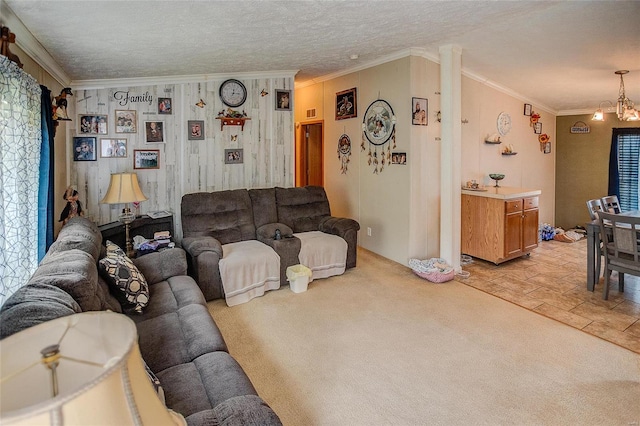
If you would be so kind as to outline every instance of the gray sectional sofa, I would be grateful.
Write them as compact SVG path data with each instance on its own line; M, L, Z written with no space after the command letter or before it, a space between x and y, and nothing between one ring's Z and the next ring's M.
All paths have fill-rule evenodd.
M176 248L143 256L135 260L135 264L148 283L150 293L148 304L140 314L127 314L135 323L138 331L141 353L147 364L159 379L164 392L167 406L185 417L189 425L281 425L278 416L257 394L251 382L240 366L229 354L223 337L208 311L204 297L195 281L187 275L186 255L182 249ZM11 296L0 309L0 339L34 325L60 317L86 311L109 310L121 313L128 308L113 296L113 289L99 270L98 262L105 254L101 235L96 225L83 217L75 217L66 224L27 284Z
M242 241L257 240L271 247L280 256L280 284L286 284L286 267L298 264L301 242L292 234L313 231L319 231L341 237L347 242L346 268L356 267L357 257L357 235L360 225L353 219L333 217L324 188L316 186L292 188L243 189L186 194L182 197L181 214L183 237L181 244L188 256L190 274L196 279L206 300L225 298L219 266L220 261L223 257L223 245ZM282 239L275 239L276 229L280 230Z

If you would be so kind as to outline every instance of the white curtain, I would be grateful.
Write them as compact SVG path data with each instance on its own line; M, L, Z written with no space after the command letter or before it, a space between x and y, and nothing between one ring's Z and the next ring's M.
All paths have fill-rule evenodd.
M0 56L0 305L21 286L25 285L37 266L38 260L38 192L41 138L41 89L37 81L4 56Z

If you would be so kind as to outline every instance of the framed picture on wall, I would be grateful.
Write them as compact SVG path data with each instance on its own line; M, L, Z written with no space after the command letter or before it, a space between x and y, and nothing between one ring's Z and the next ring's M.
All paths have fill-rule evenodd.
M391 164L407 165L406 164L406 156L407 158L406 152L393 152L391 158Z
M127 156L127 138L104 138L100 140L100 156L103 158L122 158Z
M549 141L550 142L546 142L544 145L543 153L546 154L552 153L551 152L551 142Z
M115 120L116 124L115 131L117 133L137 133L137 114L135 110L115 110Z
M165 143L164 136L164 121L145 121L145 139L147 143Z
M188 140L204 140L204 120L188 120Z
M538 121L539 122L537 122L533 124L534 132L536 134L541 134L542 132L542 123Z
M225 149L224 153L225 157L225 164L239 164L243 163L243 149Z
M73 137L73 157L74 161L97 161L96 144L96 137Z
M152 149L150 150L134 150L134 169L159 169L159 159L160 151L156 149Z
M158 114L172 114L172 99L170 98L158 98Z
M525 103L524 106L524 115L527 116L531 116L532 114L532 105L527 103Z
M102 134L106 135L108 132L108 126L107 115L79 115L79 120L80 124L79 129L79 133L84 134Z
M412 97L412 125L428 125L428 99L423 98Z
M335 118L336 120L347 119L357 117L357 88L354 88L336 93L336 103Z
M286 90L276 89L275 93L275 97L276 103L275 108L276 110L289 111L291 110L291 90Z

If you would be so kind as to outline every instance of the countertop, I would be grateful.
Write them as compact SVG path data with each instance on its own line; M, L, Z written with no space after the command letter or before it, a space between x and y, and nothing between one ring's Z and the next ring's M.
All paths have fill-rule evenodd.
M466 195L484 197L508 200L509 199L522 198L527 197L536 196L541 194L541 190L513 187L505 187L501 186L497 188L492 186L485 187L486 191L479 191L462 189L461 193Z

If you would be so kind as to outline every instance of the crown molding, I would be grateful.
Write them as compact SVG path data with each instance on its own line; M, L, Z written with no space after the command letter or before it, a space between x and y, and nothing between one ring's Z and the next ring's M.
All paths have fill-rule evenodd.
M8 27L16 36L16 45L49 74L59 83L64 87L69 87L71 79L70 77L44 48L5 2L1 0L0 8L2 9L2 24Z
M229 78L242 79L285 78L294 78L299 70L279 70L281 71L251 72L219 73L195 75L163 76L133 78L105 79L83 80L75 80L71 82L70 86L76 90L84 90L101 89L155 85L167 85L191 83L198 82L217 81Z

